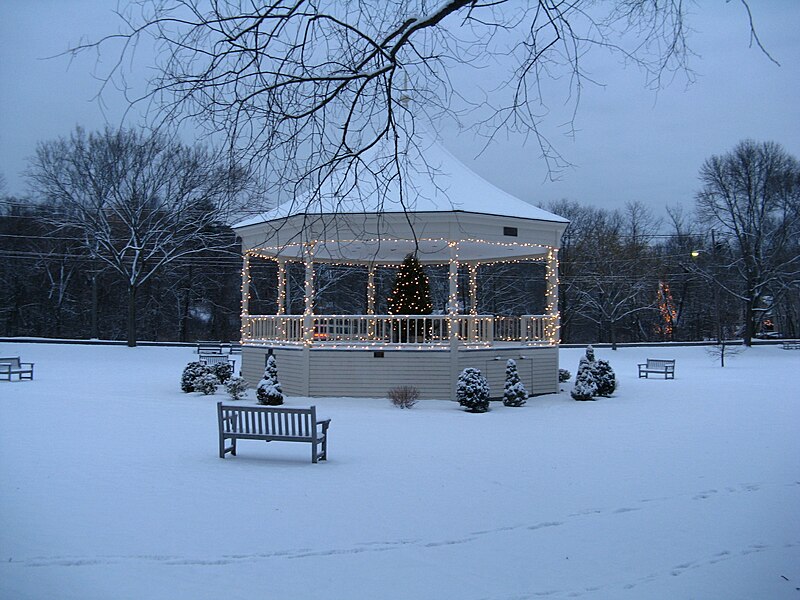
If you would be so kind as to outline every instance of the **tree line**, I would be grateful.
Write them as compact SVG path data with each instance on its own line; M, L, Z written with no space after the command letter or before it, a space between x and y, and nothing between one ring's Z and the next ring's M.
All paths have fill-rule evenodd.
M133 346L138 339L184 341L203 339L238 340L240 325L241 250L229 222L259 198L250 185L247 171L202 147L188 147L159 134L111 129L89 135L78 128L70 137L40 144L27 172L32 192L28 199L1 196L0 205L0 336L126 339ZM779 144L743 141L728 153L709 158L702 166L694 210L669 209L666 224L640 202L629 203L623 210L610 210L566 200L551 202L545 208L570 220L560 251L560 290L561 338L566 343L708 340L800 335L800 166ZM484 264L479 271L478 312L502 317L544 312L544 266L540 263ZM365 313L366 269L319 265L316 305L323 314ZM251 312L273 313L276 299L274 263L254 261ZM302 312L303 266L291 264L288 270L288 304L290 312ZM428 268L434 311L447 301L447 268ZM396 273L393 269L377 270L378 312L382 312ZM460 285L462 306L467 306L468 273L462 269Z

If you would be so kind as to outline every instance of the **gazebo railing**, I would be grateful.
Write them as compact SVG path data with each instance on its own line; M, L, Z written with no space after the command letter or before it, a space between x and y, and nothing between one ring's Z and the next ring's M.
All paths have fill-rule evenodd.
M330 345L352 344L359 345L391 345L429 347L445 346L450 342L450 317L446 315L312 315L311 320L312 332L310 338L311 344ZM471 345L488 345L498 341L514 341L532 345L553 343L557 332L558 316L544 315L525 315L521 317L496 317L489 315L473 315L459 314L454 319L456 340L460 343ZM245 343L274 342L290 344L301 344L305 342L304 315L256 315L243 317L243 335L241 340Z

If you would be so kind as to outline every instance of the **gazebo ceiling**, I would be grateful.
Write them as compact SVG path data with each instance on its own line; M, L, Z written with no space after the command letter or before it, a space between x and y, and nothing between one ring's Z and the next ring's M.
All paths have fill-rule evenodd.
M397 239L378 239L374 240L341 240L316 242L313 252L315 262L370 264L399 264L408 254L416 252L419 262L430 264L445 264L451 259L451 248L447 240L441 239L403 240ZM499 243L481 240L460 240L455 248L459 262L495 262L546 256L547 247L533 244L511 243ZM303 259L304 245L299 242L276 247L259 247L251 249L251 253L265 257L279 257L290 261Z

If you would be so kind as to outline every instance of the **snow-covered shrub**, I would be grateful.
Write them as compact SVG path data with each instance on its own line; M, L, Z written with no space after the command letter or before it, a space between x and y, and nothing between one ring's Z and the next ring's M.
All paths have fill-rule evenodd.
M568 381L571 377L572 376L570 371L566 369L559 369L559 383L564 383Z
M528 393L521 381L518 373L516 364L513 359L508 359L506 368L503 401L503 405L511 407L518 407L524 405L528 397Z
M418 402L420 394L418 390L412 386L399 386L388 391L388 396L392 404L400 408L411 408Z
M248 387L248 383L244 378L237 376L232 376L227 381L224 385L225 385L228 395L234 400L238 400L243 397Z
M233 375L233 367L230 363L224 362L226 363L218 363L212 366L212 372L216 375L218 379L221 384L225 384Z
M194 380L194 389L206 395L215 394L217 386L219 383L217 376L210 372Z
M597 384L593 372L592 362L585 356L580 359L578 370L575 379L574 387L571 392L572 398L576 400L590 400L597 394Z
M596 396L608 397L616 390L616 381L615 374L608 361L601 359L597 359L592 366L592 373L594 377L597 389Z
M256 392L256 396L259 404L266 405L282 405L284 401L281 385L278 380L276 361L274 355L269 355L263 378L259 383Z
M489 387L485 378L478 369L470 368L466 368L461 373L458 380L456 394L456 398L460 405L465 407L468 412L472 412L481 413L489 410Z
M195 391L195 382L205 375L211 372L209 367L198 362L189 362L183 372L181 378L181 391L188 393Z

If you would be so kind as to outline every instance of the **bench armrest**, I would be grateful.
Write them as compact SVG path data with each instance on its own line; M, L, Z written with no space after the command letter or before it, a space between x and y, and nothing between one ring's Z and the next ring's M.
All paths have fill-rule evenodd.
M323 420L318 420L316 423L317 426L322 426L322 431L324 432L328 429L331 419L325 419Z

